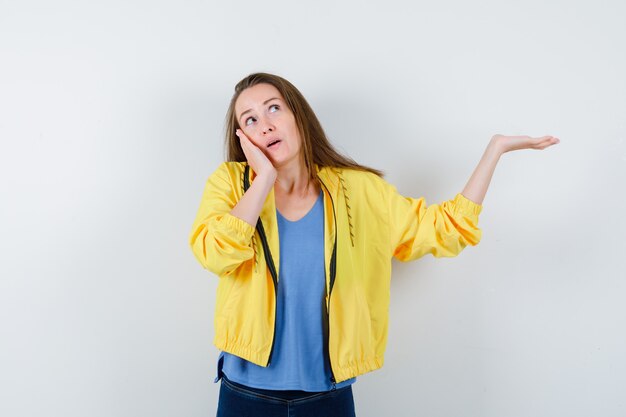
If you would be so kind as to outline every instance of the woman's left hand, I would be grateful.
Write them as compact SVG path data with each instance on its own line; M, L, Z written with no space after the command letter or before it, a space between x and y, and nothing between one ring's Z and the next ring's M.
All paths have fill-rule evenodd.
M498 153L502 154L511 151L525 149L535 149L542 150L548 147L559 143L561 141L557 138L552 136L532 137L528 136L507 136L496 134L491 139L490 145L497 149Z
M491 139L479 163L462 192L464 196L478 204L482 204L497 163L501 155L510 151L525 149L537 149L541 150L561 142L558 138L551 136L534 137L526 136L507 136L496 134Z

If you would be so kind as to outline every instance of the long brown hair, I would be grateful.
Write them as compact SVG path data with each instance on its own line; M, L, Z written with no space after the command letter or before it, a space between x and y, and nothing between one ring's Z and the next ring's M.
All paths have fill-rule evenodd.
M235 103L240 94L246 89L262 83L269 84L277 88L285 100L287 105L295 116L295 120L302 142L301 150L309 176L313 180L315 180L314 163L320 166L348 168L370 172L382 177L383 173L379 170L358 164L352 159L338 152L332 145L328 139L316 115L304 97L296 87L287 80L279 76L263 72L250 74L235 85L235 92L231 100L226 117L225 145L226 149L226 157L228 161L245 162L246 158L235 132L240 127L235 114Z

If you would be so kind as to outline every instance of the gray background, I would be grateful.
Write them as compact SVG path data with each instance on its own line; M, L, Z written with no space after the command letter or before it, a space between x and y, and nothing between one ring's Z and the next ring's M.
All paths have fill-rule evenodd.
M0 1L0 243L0 415L5 416L209 416L215 413L219 386L212 383L218 351L211 344L216 279L195 261L187 241L206 179L222 160L223 121L234 83L252 71L272 71L292 81L309 100L335 144L360 162L381 168L402 193L439 203L461 190L493 134L556 135L562 144L542 152L523 151L503 156L480 215L484 241L453 259L426 258L410 264L394 263L389 341L384 369L359 377L354 389L358 416L515 417L626 415L626 326L624 233L626 161L626 6L620 1L571 1L318 2L87 1Z

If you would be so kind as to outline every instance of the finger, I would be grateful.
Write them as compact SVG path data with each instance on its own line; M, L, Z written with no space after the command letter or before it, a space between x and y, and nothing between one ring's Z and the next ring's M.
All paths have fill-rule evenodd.
M254 147L254 146L250 140L242 131L238 130L237 130L236 134L240 140L240 143L245 153L246 151L251 152Z
M246 145L250 148L257 148L247 136L247 135L240 130L238 129L236 133L240 140L240 142L245 142Z
M543 149L550 145L551 141L551 139L549 138L542 138L542 140L538 143L537 147L540 149Z
M237 128L235 133L236 135L240 140L240 142L242 141L242 137L246 137L246 135L240 130L238 129Z
M254 152L252 148L251 149L252 143L251 145L250 141L244 133L237 129L236 134L240 141L240 145L243 151L247 161L250 162L251 157L253 152Z
M552 136L541 137L541 141L537 143L536 148L539 149L544 149L548 147L559 143L560 141L559 139Z
M248 140L250 140L249 139L245 133L242 130L238 129L237 129L235 133L238 137L240 139L244 138Z
M546 147L552 146L557 144L561 142L560 141L559 139L555 137L551 137Z

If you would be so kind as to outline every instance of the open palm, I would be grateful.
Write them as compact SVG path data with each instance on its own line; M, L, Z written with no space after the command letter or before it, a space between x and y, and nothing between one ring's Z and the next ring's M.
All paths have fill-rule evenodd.
M559 143L561 141L557 138L552 136L532 137L526 135L518 136L508 136L497 134L492 137L491 141L495 144L502 153L516 150L527 149L533 149L542 150L548 147Z

